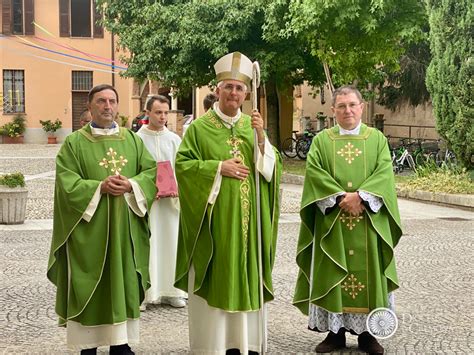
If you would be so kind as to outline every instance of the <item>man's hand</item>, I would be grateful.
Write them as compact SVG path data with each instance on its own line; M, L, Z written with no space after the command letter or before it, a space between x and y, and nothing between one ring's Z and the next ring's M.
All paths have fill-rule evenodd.
M364 206L360 197L357 192L348 192L350 193L346 193L341 202L339 203L339 207L346 212L347 212L355 216L357 216L363 212L364 210Z
M128 192L132 192L132 187L130 181L125 176L117 175L113 175L107 177L101 184L101 193L105 193L110 194L114 196L120 196Z
M257 137L258 141L259 147L261 153L264 154L264 144L265 140L264 129L264 122L260 114L257 110L254 110L251 115L251 124L252 128L256 129L257 133Z
M248 175L250 171L248 167L242 164L241 160L237 158L231 158L233 159L229 159L222 162L221 171L221 175L241 180L244 180Z

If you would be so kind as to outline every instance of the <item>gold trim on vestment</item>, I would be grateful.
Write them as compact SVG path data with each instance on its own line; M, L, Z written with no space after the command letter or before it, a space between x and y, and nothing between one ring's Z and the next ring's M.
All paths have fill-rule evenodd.
M358 280L354 275L355 274L350 274L341 284L341 289L348 293L351 297L353 299L355 299L359 294L359 292L361 292L367 287L359 281Z
M238 158L242 159L243 157L240 150L239 151L239 147L243 142L243 140L242 139L232 135L226 142L227 145L231 146L232 149L228 152L232 155L233 158Z
M122 169L128 162L128 161L124 156L120 155L119 154L118 159L116 159L117 153L111 146L106 153L106 154L110 159L110 160L106 157L102 158L102 160L98 163L99 165L107 170L109 170L109 166L112 174L116 175L120 175L120 173Z
M340 216L339 218L342 223L343 223L351 232L356 225L363 219L363 216L362 215L354 216L351 214L346 215L343 211ZM348 221L348 222L346 225L345 223Z
M214 124L215 127L219 129L223 128L223 125L220 120L213 115L209 115L209 119L212 124Z
M371 311L370 310L369 308L349 307L343 307L343 313L363 313L367 314Z
M244 121L243 116L241 116L237 122L236 125L239 128L244 128L245 123L245 119Z
M240 180L240 198L242 215L242 219L241 228L243 237L244 249L245 250L244 255L247 259L248 243L248 237L250 217L250 190L251 188L249 180L250 174L244 180ZM245 158L240 149L240 146L244 141L240 138L234 135L232 135L227 139L226 144L231 147L231 150L229 151L230 155L234 158L240 159L241 163L246 167ZM243 120L241 118L239 121Z
M357 157L363 153L362 151L357 148L350 142L348 142L345 146L338 151L337 150L337 154L343 158L348 164L352 164L352 161L354 161L356 157ZM356 148L353 151L352 148Z

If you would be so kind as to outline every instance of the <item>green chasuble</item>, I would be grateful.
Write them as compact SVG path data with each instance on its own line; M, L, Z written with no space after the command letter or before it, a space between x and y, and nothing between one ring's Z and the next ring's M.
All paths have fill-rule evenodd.
M60 324L65 325L69 319L78 322L85 326L122 323L128 319L139 319L139 307L144 297L144 292L149 286L148 262L149 252L149 231L146 217L139 217L129 207L123 195L117 197L107 194L102 194L96 210L88 223L82 217L101 182L116 171L138 183L147 200L147 206L150 207L156 193L155 181L156 175L156 163L145 148L140 138L127 129L121 128L119 135L92 137L89 125L67 137L60 150L56 159L56 179L54 199L54 215L53 236L49 259L47 277L57 286L56 309Z
M375 308L388 306L387 294L399 287L398 283L393 250L402 234L389 149L385 138L381 132L362 124L359 135L339 135L339 127L325 130L315 137L308 155L300 215L302 220L297 248L297 263L300 268L293 303L306 315L309 309L309 302L334 313L368 313ZM360 216L353 216L343 211L337 206L325 216L315 203L338 193L364 191L383 199L383 206L376 214L367 209Z
M255 168L253 156L254 140L250 117L243 114L232 129L227 128L213 110L209 110L205 115L193 122L186 132L177 155L176 168L181 209L175 286L187 292L193 292L206 300L210 306L229 311L246 311L257 310L261 307L259 299L259 285L257 247ZM264 301L273 300L273 288L271 274L274 262L277 234L279 210L279 181L281 173L281 160L279 153L275 150L276 161L272 180L269 184L260 174L261 219L263 242L263 259ZM250 170L248 177L243 181L223 176L218 196L214 204L207 204L220 162L237 155ZM188 273L192 264L195 274L194 290L188 290Z

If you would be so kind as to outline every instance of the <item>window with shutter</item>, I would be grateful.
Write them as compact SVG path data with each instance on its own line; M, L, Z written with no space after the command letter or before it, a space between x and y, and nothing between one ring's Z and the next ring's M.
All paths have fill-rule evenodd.
M59 0L60 32L60 37L85 37L104 38L104 31L100 22L102 18L101 12L97 10L96 0Z
M24 34L27 35L34 35L35 33L35 28L33 23L34 21L34 0L24 0Z
M12 0L3 0L2 5L2 33L6 35L7 35L11 34L12 16Z
M102 20L102 16L100 12L97 8L96 0L93 0L93 11L94 15L93 20L94 18L93 34L94 38L103 38L104 36L104 31L102 26L100 22Z
M12 34L21 35L34 35L34 27L33 23L34 19L34 0L0 0L2 8L2 33L8 35Z
M59 16L60 32L60 36L63 37L69 37L70 35L69 11L70 6L70 0L59 0Z

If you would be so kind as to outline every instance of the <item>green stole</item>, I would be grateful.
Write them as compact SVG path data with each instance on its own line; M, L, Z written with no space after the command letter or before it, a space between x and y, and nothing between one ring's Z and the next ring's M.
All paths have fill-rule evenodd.
M193 122L186 132L177 154L176 169L181 210L175 286L187 292L193 292L206 300L210 306L230 311L252 311L260 308L257 249L256 216L255 173L253 158L254 137L249 115L243 115L231 130L227 128L213 110L209 110L206 114ZM281 160L279 154L275 151L277 159L272 181L269 183L261 176L260 181L263 251L264 299L268 301L273 299L273 288L271 274L274 262L278 226L279 204L279 182L281 171ZM249 176L243 181L223 176L219 194L213 206L208 204L208 200L220 162L234 157L239 157L250 170ZM188 291L188 273L192 264L195 274L194 289Z
M398 283L393 249L397 244L402 233L390 156L386 139L380 132L363 124L358 135L339 135L339 127L325 130L314 139L308 156L300 215L302 220L297 249L297 263L300 269L296 286L293 303L304 313L308 313L309 302L334 313L367 313L376 308L388 306L387 294L399 287ZM344 212L337 206L327 216L323 215L315 203L342 192L353 192L364 191L383 199L383 206L376 214L368 210L356 217Z
M149 285L148 259L149 253L149 233L147 217L139 217L129 208L124 196L101 195L97 209L88 223L82 217L101 181L118 170L121 175L131 178L139 184L147 199L147 207L151 206L155 196L156 163L145 148L140 138L128 130L121 127L119 135L92 137L89 125L67 137L56 158L56 181L55 185L53 235L48 265L47 278L57 286L56 309L60 325L65 325L68 320L73 320L87 326L106 324L115 324L139 317L139 306Z

